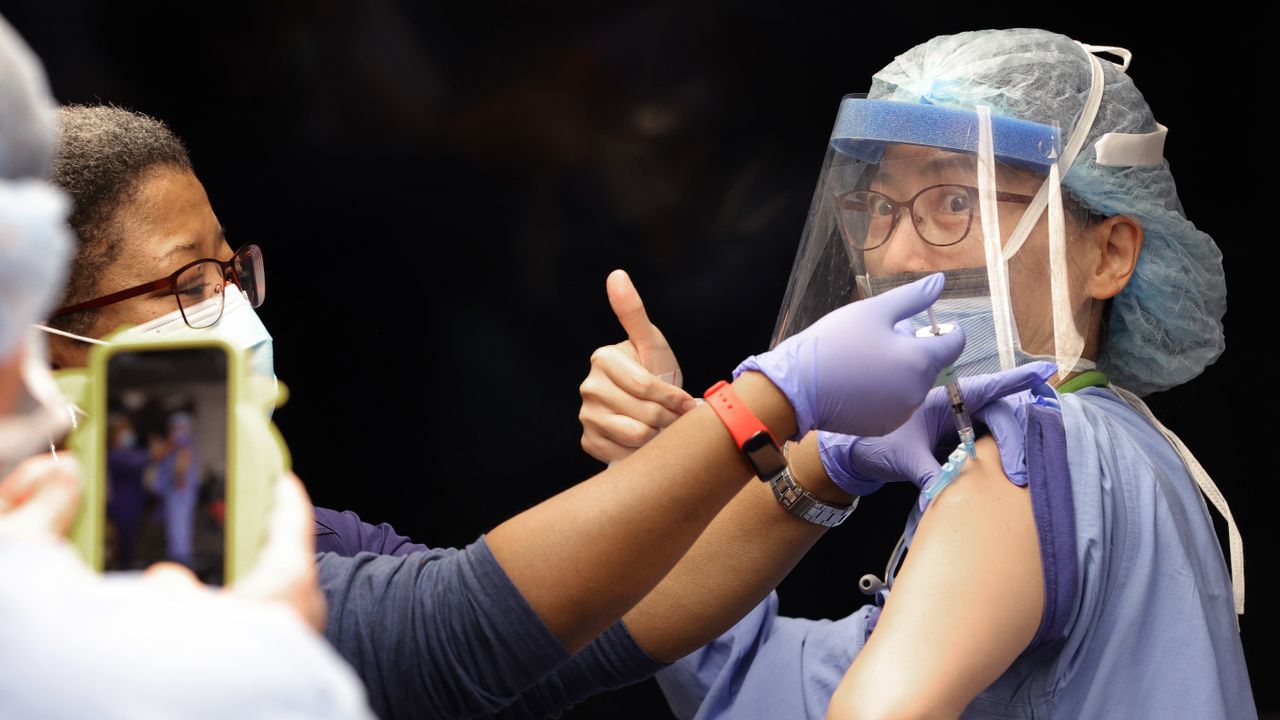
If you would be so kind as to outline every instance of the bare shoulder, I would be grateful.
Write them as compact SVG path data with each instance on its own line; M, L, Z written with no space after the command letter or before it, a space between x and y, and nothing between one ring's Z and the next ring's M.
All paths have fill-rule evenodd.
M1034 530L1029 491L1010 482L1003 470L995 440L985 436L976 443L977 458L969 460L957 478L935 498L922 519L921 528L928 524L967 522L975 520L974 513L987 520L983 525L1000 520L1029 525Z
M976 460L971 460L955 481L935 498L922 518L908 554L874 632L849 671L833 703L833 709L877 716L874 706L897 711L910 707L912 716L956 716L982 690L1007 669L1033 638L1043 613L1044 593L1038 539L1028 490L1008 482L993 439L979 441Z

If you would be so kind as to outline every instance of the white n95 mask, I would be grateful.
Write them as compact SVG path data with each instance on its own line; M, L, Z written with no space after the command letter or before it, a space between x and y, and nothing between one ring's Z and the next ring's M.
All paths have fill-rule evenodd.
M275 379L272 337L242 292L234 284L228 283L224 288L224 298L212 297L188 309L185 320L181 310L177 310L148 322L129 328L115 337L121 341L192 338L197 339L217 338L226 342L233 347L247 352L251 370L255 375ZM192 324L201 325L210 317L218 314L219 302L223 303L221 316L214 325L197 329L188 325L188 319Z
M230 282L224 288L225 298L216 295L186 310L186 319L180 309L120 332L112 339L118 342L144 340L217 339L246 354L252 375L268 380L275 386L273 343L271 336L242 291ZM38 325L41 330L95 345L110 345L108 342ZM198 325L207 323L210 318L217 315L220 302L224 303L221 316L214 325L192 329L187 320ZM275 406L278 388L270 396L268 411Z

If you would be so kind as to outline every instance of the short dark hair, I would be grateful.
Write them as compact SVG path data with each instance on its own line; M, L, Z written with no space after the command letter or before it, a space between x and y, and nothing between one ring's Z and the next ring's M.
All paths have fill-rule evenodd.
M152 170L163 167L191 171L192 163L183 142L161 121L140 113L109 105L69 105L59 108L60 132L52 168L52 180L71 197L72 211L69 222L77 238L78 245L61 305L65 306L90 299L97 277L117 258L122 237L117 216L118 211L134 198L143 177ZM56 327L81 334L93 325L95 310L71 314L56 321Z

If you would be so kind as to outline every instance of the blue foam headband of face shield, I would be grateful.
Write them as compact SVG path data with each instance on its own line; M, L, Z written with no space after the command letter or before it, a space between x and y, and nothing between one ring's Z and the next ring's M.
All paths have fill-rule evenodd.
M977 113L969 110L897 101L847 97L842 100L831 140L832 147L839 153L870 163L878 163L887 144L911 144L976 154L979 140L979 122ZM1009 165L1045 173L1060 154L1060 131L1056 127L992 114L991 119L995 157Z

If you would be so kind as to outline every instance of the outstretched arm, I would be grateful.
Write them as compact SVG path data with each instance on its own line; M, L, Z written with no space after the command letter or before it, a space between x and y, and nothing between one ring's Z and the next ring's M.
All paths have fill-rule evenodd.
M570 652L576 651L635 604L671 569L720 509L740 490L752 474L723 425L708 406L692 411L627 460L503 523L488 534L488 543L496 559L535 611ZM733 384L742 398L777 437L795 435L795 420L785 397L763 375L748 372Z
M705 645L731 627L775 588L827 529L801 519L786 511L774 497L771 489L764 483L752 482L738 493L667 576L623 618L636 643L657 661L672 662ZM817 433L811 433L790 452L790 465L798 483L830 505L848 505L853 499L829 481L817 454Z
M725 427L708 406L693 410L622 463L502 524L488 536L493 555L540 618L569 651L575 651L630 609L666 575L723 506L752 475ZM768 352L746 359L738 369L737 394L777 438L817 429L880 436L903 424L922 402L939 370L959 356L964 339L959 333L922 339L895 332L897 322L929 306L943 290L940 274L834 311Z

